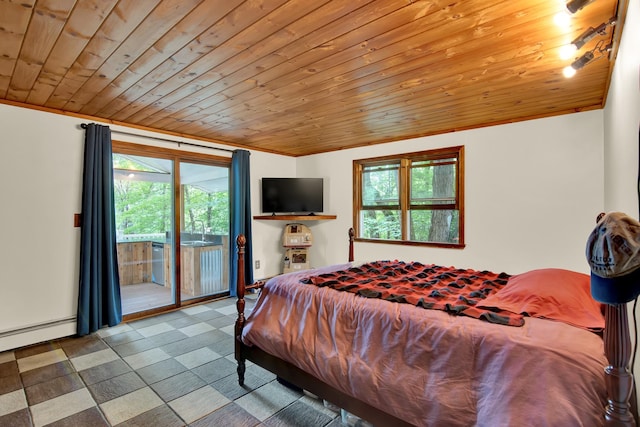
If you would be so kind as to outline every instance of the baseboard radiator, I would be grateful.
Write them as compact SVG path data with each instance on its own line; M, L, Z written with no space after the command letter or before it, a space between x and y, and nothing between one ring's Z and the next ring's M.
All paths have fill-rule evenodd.
M71 323L75 324L77 321L77 316L71 316L71 317L55 320L38 323L34 324L11 329L0 331L0 339L12 336L36 331Z

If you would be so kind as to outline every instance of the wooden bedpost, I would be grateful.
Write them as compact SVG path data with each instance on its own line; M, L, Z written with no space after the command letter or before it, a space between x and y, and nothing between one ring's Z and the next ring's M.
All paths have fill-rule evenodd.
M238 256L237 267L237 303L236 303L238 315L235 325L235 355L238 365L237 369L239 386L244 386L244 378L246 367L245 359L242 353L241 337L245 322L244 309L245 311L245 285L244 266L245 262L244 257L245 251L246 239L244 235L240 234L236 239Z
M605 325L604 336L605 354L609 363L605 370L605 376L608 403L605 409L605 426L610 427L627 426L635 426L636 422L631 412L631 407L629 400L632 394L633 377L628 368L631 354L631 344L629 330L627 308L627 304L618 304L612 305L606 304L605 309Z
M348 261L353 263L354 259L354 237L355 233L353 228L349 228L348 232L349 238L349 254Z

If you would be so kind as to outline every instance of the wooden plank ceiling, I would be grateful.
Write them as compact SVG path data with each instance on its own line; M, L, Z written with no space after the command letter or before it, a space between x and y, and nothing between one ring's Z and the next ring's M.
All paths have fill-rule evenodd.
M293 156L318 153L445 132L603 107L612 65L607 55L586 65L571 79L564 78L561 69L588 50L608 44L613 38L612 26L589 42L568 61L558 58L559 47L616 15L617 0L595 0L574 15L569 28L562 29L553 23L553 16L564 7L560 0L152 0L0 0L0 100L15 105L36 106L217 142Z

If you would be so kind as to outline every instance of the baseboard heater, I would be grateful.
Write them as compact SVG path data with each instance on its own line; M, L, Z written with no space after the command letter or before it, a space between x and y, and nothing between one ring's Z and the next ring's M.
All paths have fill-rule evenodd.
M31 325L3 331L0 331L0 339L10 336L35 331L52 327L69 323L77 323L77 316L73 316L67 318L44 322Z

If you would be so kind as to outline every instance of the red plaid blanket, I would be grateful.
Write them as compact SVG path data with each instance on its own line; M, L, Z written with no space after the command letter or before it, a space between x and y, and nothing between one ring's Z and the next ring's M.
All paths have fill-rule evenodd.
M493 323L515 326L522 326L524 322L522 315L500 310L479 309L475 307L477 302L498 291L506 285L510 275L503 273L498 274L491 272L421 264L417 262L407 263L399 261L377 261L356 267L301 279L302 283L326 287L341 291L348 291L367 298L378 298L394 302L407 303L427 309L440 309L452 314L463 315L484 320Z

